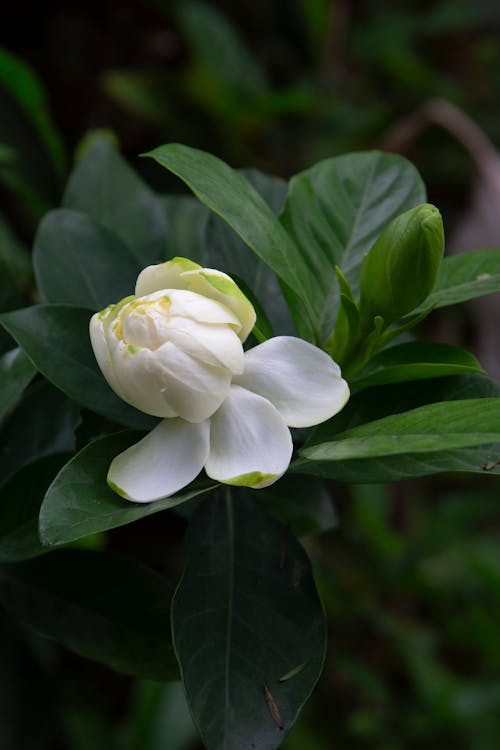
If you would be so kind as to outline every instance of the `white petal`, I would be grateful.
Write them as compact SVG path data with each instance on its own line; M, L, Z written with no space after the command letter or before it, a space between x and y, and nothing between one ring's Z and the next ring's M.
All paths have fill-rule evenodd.
M205 468L210 477L226 484L262 488L275 482L287 469L291 458L293 447L290 432L279 413L269 401L238 386L232 386L228 397L211 419L210 442L210 452Z
M198 264L185 258L178 257L164 263L148 266L140 273L136 283L135 294L139 296L147 295L160 290L169 289L187 289L186 284L182 281L181 274L186 271L202 268Z
M154 351L142 348L135 348L116 338L109 338L115 373L119 382L120 392L125 400L140 410L155 416L166 417L179 416L190 422L200 422L208 418L217 410L229 391L231 376L231 372L226 368L210 366L195 359L171 342L167 342Z
M180 290L174 289L168 291L168 297L170 301L169 315L173 317L187 317L206 324L221 324L230 325L238 333L241 328L241 323L237 315L226 306L220 302L198 293L186 290Z
M244 353L241 341L235 331L228 326L208 325L186 318L177 317L170 320L167 327L167 335L169 340L188 354L202 362L217 367L225 367L235 374L243 373L244 363Z
M89 330L92 347L99 367L111 388L122 398L124 398L119 382L114 371L112 359L107 340L107 327L104 320L108 307L103 312L94 314L90 321Z
M287 425L294 427L305 427L318 424L328 419L341 410L349 398L349 389L345 380L341 378L340 368L325 352L301 339L293 337L282 336L270 339L245 353L245 368L243 374L234 378L233 382L263 396L273 403L282 416Z
M239 288L231 277L220 271L208 268L199 268L183 272L182 278L188 289L221 303L231 310L237 317L241 325L239 336L243 342L254 327L256 319L256 314L252 304Z
M209 422L194 424L174 418L164 420L142 440L119 455L112 461L108 474L108 485L124 498L137 502L148 502L172 495L190 483L200 472L206 460L209 449Z

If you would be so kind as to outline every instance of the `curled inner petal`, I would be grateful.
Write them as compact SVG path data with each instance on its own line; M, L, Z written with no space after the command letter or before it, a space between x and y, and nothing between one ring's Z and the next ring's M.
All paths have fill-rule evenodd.
M154 351L143 348L132 348L123 341L111 339L110 344L112 360L116 363L114 370L119 386L119 392L127 402L146 413L161 417L179 416L190 422L200 422L211 416L227 395L231 380L231 372L225 368L208 365L194 358L173 343L168 341Z

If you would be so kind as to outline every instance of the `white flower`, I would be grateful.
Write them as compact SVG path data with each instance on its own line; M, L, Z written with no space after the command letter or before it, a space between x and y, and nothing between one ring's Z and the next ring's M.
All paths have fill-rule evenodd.
M138 502L148 502L174 494L196 477L203 467L211 478L227 484L261 488L273 483L287 470L293 449L289 427L308 427L319 423L339 412L350 395L339 368L325 352L298 338L284 336L272 338L244 353L242 344L254 326L256 316L252 305L229 276L216 270L204 268L182 257L145 268L138 277L135 294L91 317L90 336L96 359L111 388L125 401L146 413L165 418L146 437L114 459L108 473L108 484L123 497Z

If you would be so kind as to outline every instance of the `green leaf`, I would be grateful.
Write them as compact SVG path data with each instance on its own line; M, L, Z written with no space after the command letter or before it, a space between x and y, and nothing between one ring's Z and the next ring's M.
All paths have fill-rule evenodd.
M403 212L425 201L425 189L418 173L412 165L400 156L375 152L349 154L322 161L309 169L294 176L289 183L289 193L281 219L283 225L295 240L312 277L312 281L305 289L305 298L313 310L313 316L305 316L302 303L291 294L288 301L293 305L294 320L302 336L320 343L327 338L333 327L339 305L340 292L334 266L339 266L356 297L359 291L360 268L364 258L378 236L391 220ZM296 295L298 290L289 284Z
M396 345L376 355L362 371L357 373L349 383L358 388L389 383L427 379L471 372L484 373L475 357L467 351L451 345L420 341L415 341Z
M75 447L75 430L80 421L80 411L77 405L69 400L59 391L46 382L41 381L34 384L28 393L4 421L0 433L0 484L17 471L38 458L62 452L73 451Z
M0 358L0 420L4 417L7 412L14 406L24 390L34 376L36 371L31 362L21 349L17 348L4 353Z
M233 273L231 276L237 285L253 306L256 316L256 320L252 332L258 344L274 336L274 330L264 309L259 300L255 295L250 287L240 277ZM251 337L246 343L246 346L253 345Z
M186 195L166 195L161 197L169 229L166 237L165 258L184 257L205 266L202 246L205 227L209 213L208 209L194 197Z
M358 426L390 415L404 412L425 405L439 402L481 398L500 398L500 383L482 375L470 373L462 376L452 376L412 382L410 388L406 382L371 387L354 393L342 411L331 419L319 425L311 431L306 444L308 446L333 440L341 433Z
M55 454L41 459L26 466L12 477L0 490L0 563L14 562L38 556L47 552L47 547L43 546L39 536L38 521L41 503L45 492L55 476L67 459L68 455Z
M202 265L219 269L244 281L261 303L276 335L294 334L294 328L290 313L275 273L258 257L222 219L214 214L210 214L206 226L204 234ZM276 214L281 211L286 195L287 184L284 180L263 173L256 170L246 170L241 172Z
M89 215L100 224L115 233L130 250L142 268L150 263L163 261L165 251L166 221L160 198L145 184L121 156L109 138L97 134L71 174L63 199L63 207L77 210Z
M136 561L105 552L70 550L60 550L35 560L4 567L0 570L0 602L11 614L38 633L56 640L69 649L86 658L101 662L120 672L162 680L176 679L178 675L170 639L169 612L170 588L164 578Z
M133 293L136 279L142 268L126 245L112 232L82 212L66 209L58 209L47 214L42 221L37 232L34 247L34 262L37 285L47 302L79 305L97 311Z
M107 486L106 478L110 463L114 457L140 439L141 435L130 430L102 437L88 445L63 467L48 489L44 498L40 514L40 534L45 544L52 545L65 544L95 533L125 525L139 519L185 502L216 486L213 482L194 487L180 494L150 503L143 504L133 503L120 497Z
M496 292L500 290L500 249L489 249L464 252L454 255L445 257L441 265L435 289L430 295L416 310L412 311L412 315L421 311L452 305Z
M41 305L0 315L0 322L22 348L39 371L51 382L78 403L123 425L141 429L148 429L154 426L158 421L144 414L123 402L111 389L100 372L91 347L88 329L91 312L84 308L61 305Z
M187 568L175 594L172 607L174 647L179 661L192 714L208 750L239 750L243 747L270 750L279 746L292 726L300 709L312 690L322 668L325 646L325 627L322 607L315 588L308 559L300 546L284 527L256 507L246 492L235 492L234 502L227 490L204 501L194 515L189 527ZM287 682L279 682L282 676L304 662L304 668Z
M309 270L296 245L280 224L272 210L243 175L233 170L225 163L211 154L179 144L166 144L147 154L182 179L192 190L202 203L224 219L242 239L304 302L306 313L309 309L308 302L314 295Z
M299 452L303 460L297 462L294 469L348 481L360 482L373 481L386 481L447 471L481 472L491 462L500 459L500 399L496 398L468 399L432 404L370 422L337 435L335 440L310 446Z

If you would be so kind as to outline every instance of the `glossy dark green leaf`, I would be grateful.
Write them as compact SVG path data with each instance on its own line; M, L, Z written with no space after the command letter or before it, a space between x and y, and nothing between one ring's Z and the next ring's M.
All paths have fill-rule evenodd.
M438 451L402 454L363 459L354 459L336 462L320 462L308 461L306 466L300 457L290 471L300 473L313 474L349 484L366 483L370 484L392 482L445 473L459 473L478 474L486 476L500 475L500 469L498 463L500 459L500 442L492 444L466 448Z
M256 316L255 323L252 332L256 340L260 343L274 336L275 332L266 312L260 301L253 292L250 286L233 272L231 276L237 285L253 306ZM253 346L251 337L246 343L246 348Z
M0 358L0 420L13 407L25 388L29 383L37 371L22 349L17 348L4 353Z
M489 249L464 252L444 258L438 277L434 291L412 314L420 311L452 305L496 292L500 290L500 249Z
M38 559L3 567L0 571L0 602L10 613L36 632L53 639L84 657L101 662L120 672L163 680L176 679L178 673L170 640L169 607L170 587L163 577L134 560L104 552L73 550L59 550Z
M294 328L290 313L275 273L264 263L222 219L214 214L210 214L204 234L202 265L223 270L233 276L243 279L262 305L276 335L293 334ZM256 170L246 170L242 173L276 214L281 211L286 195L287 185L284 180L264 174Z
M47 547L43 546L39 536L38 522L41 503L47 489L57 473L68 459L68 454L56 454L31 463L13 476L0 490L0 563L13 562L31 558L47 552Z
M468 399L487 398L500 398L500 383L483 375L470 373L465 375L445 377L422 381L396 383L368 388L354 393L342 411L330 420L319 425L311 431L306 443L309 446L336 439L337 435L360 425L394 414L398 414L427 404Z
M159 198L125 161L109 138L98 134L92 140L77 164L70 177L63 199L64 208L75 209L89 215L96 221L115 233L131 251L141 267L164 260L166 227L165 215Z
M302 336L321 342L331 333L339 306L340 292L334 266L338 265L357 297L359 289L359 274L363 259L377 237L392 219L401 213L425 201L425 189L418 173L412 165L400 156L375 152L349 154L325 160L296 175L290 180L288 198L281 218L283 225L296 242L312 276L312 284L307 288L308 300L314 311L312 330L307 327L311 317L305 314L301 300L290 296L289 300L293 305L295 322Z
M387 481L448 471L478 472L496 469L496 462L500 457L500 398L480 398L431 404L373 421L339 434L331 441L317 444L303 449L293 469L351 482Z
M75 430L80 421L80 411L77 405L48 383L43 381L35 384L2 424L0 432L0 484L24 466L39 458L61 452L73 451L75 447Z
M140 429L148 429L156 424L157 420L136 410L119 399L106 382L99 369L91 347L88 329L91 312L84 308L61 305L40 305L6 314L0 316L0 322L21 347L41 373L51 382L80 404L121 424Z
M483 371L479 363L473 355L459 347L431 342L415 341L396 345L380 353L373 358L364 369L356 374L351 384L357 387L365 387L390 383L419 380L473 372L482 373Z
M43 502L40 514L40 533L45 544L52 545L65 544L95 533L127 524L144 517L175 506L197 496L215 486L213 482L201 484L177 495L150 503L133 503L120 497L107 486L106 479L110 463L114 457L140 439L143 435L130 431L113 434L97 440L88 445L63 467L48 489Z
M189 195L174 195L161 196L162 201L167 219L169 229L167 234L165 248L165 258L169 259L178 256L188 258L204 266L203 245L203 237L209 212L207 208L195 198Z
M82 212L66 209L58 209L47 214L39 226L35 240L33 257L38 288L47 302L78 305L96 311L133 293L137 277L142 268L126 245L112 232Z
M279 222L271 209L245 177L211 154L179 144L166 144L147 154L182 179L192 190L202 203L224 219L249 247L304 301L306 312L314 295L310 271L304 258L296 245Z
M309 562L302 548L284 527L256 506L246 492L226 492L212 496L201 503L190 523L187 544L187 568L173 599L172 612L174 645L181 669L192 714L208 750L239 750L244 747L260 750L272 750L282 743L319 676L323 661L325 645L325 627L322 607L316 591ZM289 680L279 681L282 677L302 663L304 668Z

